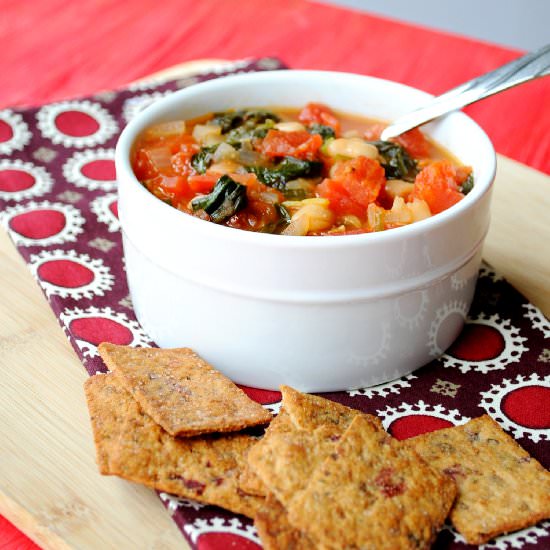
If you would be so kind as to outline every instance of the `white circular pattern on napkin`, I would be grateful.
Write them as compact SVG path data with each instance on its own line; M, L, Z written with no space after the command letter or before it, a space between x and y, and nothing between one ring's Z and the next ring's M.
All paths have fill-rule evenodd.
M67 148L72 147L83 148L105 143L109 139L117 132L118 126L115 120L109 112L99 104L86 100L66 101L43 106L37 113L37 125L43 137L48 138L55 144L61 144Z
M86 254L78 254L73 250L53 250L51 251L43 251L37 255L31 255L29 265L32 273L39 283L48 297L55 295L65 298L69 297L75 299L86 298L90 299L97 295L102 296L111 289L114 283L114 278L110 271L109 267L105 265L101 259L92 259Z
M124 103L122 113L124 119L128 122L140 112L150 105L156 100L166 96L171 95L174 91L168 91L164 92L154 92L143 94L129 98Z
M435 317L430 326L429 333L429 352L432 357L438 357L443 351L438 342L439 331L445 322L454 316L458 316L465 320L468 310L467 304L461 301L455 300L445 304L437 310Z
M63 176L70 182L79 187L87 188L92 191L99 189L105 191L113 191L117 186L114 160L115 156L115 149L98 149L91 149L80 152L76 152L67 160L63 166Z
M138 323L129 319L124 313L116 312L109 307L97 308L92 306L86 309L75 308L67 309L60 313L60 317L67 335L73 339L83 355L87 357L94 357L98 355L97 346L102 342L109 342L120 345L139 347L150 347L151 341Z
M542 332L545 338L550 338L550 322L544 315L541 310L531 303L527 303L522 306L528 311L523 315L532 322L533 327Z
M550 440L550 408L543 405L550 403L550 375L543 377L534 373L529 376L517 375L515 379L503 379L501 384L493 384L489 390L480 394L482 398L480 404L494 420L498 422L504 429L512 433L515 438L527 437L536 443L542 440Z
M79 210L73 206L61 203L45 201L38 203L31 201L25 204L10 207L0 213L0 223L6 228L15 244L19 246L47 246L69 242L77 241L77 235L83 232L82 227L85 221Z
M347 391L350 396L364 396L370 399L377 397L386 397L391 394L400 394L402 389L411 387L410 381L417 378L413 373L406 376L386 383L359 389Z
M439 404L432 406L421 400L411 405L404 402L400 405L396 407L387 406L385 409L375 411L380 418L385 429L398 439L403 439L431 431L463 424L469 421L470 417L462 416L459 411L455 409L449 410Z
M30 141L32 135L27 125L20 114L16 113L9 109L0 110L0 154L9 154L13 152L22 150Z
M255 527L251 525L245 525L238 518L226 519L219 517L213 517L209 519L203 519L199 518L192 522L182 527L192 540L199 548L203 545L199 542L199 538L213 538L211 546L204 540L204 548L235 548L250 549L254 548L261 549L261 543Z
M523 344L527 339L520 336L519 329L511 324L510 320L501 318L496 314L490 316L480 313L477 317L468 319L460 336L440 359L444 367L458 368L462 373L474 371L486 374L491 371L504 369L509 364L519 362L523 353L529 350Z
M112 233L120 230L120 223L118 217L118 201L117 203L118 196L114 193L100 196L93 200L90 205L91 210L96 216L98 221L107 225L108 231Z
M52 178L45 168L33 164L29 162L24 162L18 159L0 159L0 199L8 201L20 201L26 199L43 195L51 190L53 183Z

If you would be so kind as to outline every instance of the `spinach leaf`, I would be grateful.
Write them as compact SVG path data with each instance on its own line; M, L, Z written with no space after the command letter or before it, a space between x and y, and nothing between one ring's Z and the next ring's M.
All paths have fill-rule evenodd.
M384 161L382 164L385 170L385 175L387 179L402 179L406 181L414 181L415 177L418 172L416 162L407 152L403 147L396 143L385 141L373 141L372 144L376 146Z
M245 125L250 129L260 124L265 124L268 120L273 121L272 124L279 121L280 119L277 115L268 111L260 110L253 110L249 111L239 110L237 111L230 111L219 113L215 113L211 123L221 126L223 134L227 133L236 128Z
M254 173L262 183L280 190L285 188L286 182L299 177L316 177L320 175L323 166L321 162L313 161L309 161L287 156L279 164L273 168L249 166L245 168L250 172Z
M266 122L256 125L248 123L248 122L230 131L226 135L226 142L235 147L239 148L242 141L251 140L254 138L263 138L272 127L274 126L275 122L271 120L267 120Z
M463 183L460 187L460 191L465 195L467 195L472 189L474 185L474 182L473 173L470 173L468 177Z
M246 186L236 182L227 175L223 175L219 179L210 194L196 198L191 201L191 206L194 211L202 209L210 215L210 220L216 223L221 223L245 207L247 203Z
M331 138L335 138L335 133L333 128L327 125L317 124L319 123L315 123L310 125L307 129L308 132L312 134L320 134L324 141L325 140Z
M192 166L199 174L203 174L208 168L212 162L214 153L218 146L218 144L207 147L202 147L199 152L192 156L191 161Z
M209 123L214 124L221 126L223 135L232 129L242 124L245 111L240 110L238 111L230 111L218 113L214 113L214 117Z

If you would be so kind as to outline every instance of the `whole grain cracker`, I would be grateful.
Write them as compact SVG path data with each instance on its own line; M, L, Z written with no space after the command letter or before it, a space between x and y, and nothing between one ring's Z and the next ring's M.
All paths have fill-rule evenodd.
M178 436L191 436L208 433L237 431L246 427L269 423L272 417L271 413L250 398L230 380L210 365L189 348L171 349L143 348L134 348L105 343L99 345L99 352L110 370L115 371L122 379L127 389L139 403L143 410L171 435Z
M267 489L259 476L258 476L247 462L240 474L238 482L241 490L248 494L260 496L265 496L267 493ZM272 421L266 430L264 438L269 438L272 434L290 431L293 427L290 418L282 405L279 413Z
M384 430L378 418L315 395L305 394L287 386L281 386L282 398L282 412L266 431L265 435L249 452L248 463L253 473L260 478L264 486L264 495L268 487L285 506L291 495L304 488L314 468L325 459L332 450L335 442L357 415L363 416L379 430Z
M484 415L465 424L420 435L407 441L426 461L454 479L458 488L458 496L450 516L452 523L469 544L482 544L497 535L530 526L545 518L550 517L550 473L525 451L488 416Z
M289 386L282 385L280 388L282 395L282 400L283 406L289 415L293 423L297 428L306 429L313 429L322 425L332 425L340 428L342 432L347 428L355 416L365 414L358 410L353 409L328 399L315 395L300 392ZM378 424L382 428L380 420L376 417L369 415L370 419Z
M293 498L287 508L289 522L329 549L354 548L400 549L427 548L435 538L449 511L456 493L456 486L452 480L430 468L416 453L378 429L364 417L357 415L339 442L335 449L315 471L307 487Z
M99 434L104 434L115 424L112 433L119 437L109 439L107 450L111 472L126 479L163 491L210 504L218 505L237 513L253 516L263 499L243 494L237 487L237 476L245 461L246 453L255 441L251 436L240 434L217 435L183 439L174 438L154 422L139 406L125 389L118 376L110 374L99 378L109 380L109 386L115 390L95 391L90 388L99 386L99 382L88 383L87 391L94 394L93 405L113 419L110 424L100 424Z
M254 520L254 524L260 537L264 550L310 550L314 548L319 548L306 534L296 529L289 524L286 510L273 494L268 493L264 503L258 510Z
M273 434L269 437L263 439L249 450L248 463L257 474L265 485L285 507L295 495L305 488L315 468L322 463L330 453L334 451L335 443L340 437L341 432L332 425L323 425L312 431L297 429L287 432Z
M114 374L98 374L87 379L84 384L84 388L88 406L96 451L96 460L100 474L111 475L116 473L111 464L111 457L116 446L121 433L121 418L119 406L120 400L125 398L127 392L114 379Z

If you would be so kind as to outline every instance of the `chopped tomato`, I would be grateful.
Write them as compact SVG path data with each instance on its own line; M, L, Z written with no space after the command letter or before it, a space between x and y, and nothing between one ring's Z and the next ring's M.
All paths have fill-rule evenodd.
M430 149L429 143L423 133L417 128L412 129L391 140L400 144L411 156L416 158L421 157L425 157L429 155Z
M324 180L317 188L318 195L329 199L331 209L339 216L352 214L364 219L366 214L366 209L370 203L376 200L385 182L384 168L375 160L360 156L354 159L339 163L336 167L331 177Z
M322 137L318 134L311 134L306 131L300 131L286 132L275 130L270 130L260 143L259 148L260 152L270 157L276 157L291 156L302 159L313 160L317 153L323 142Z
M472 167L468 166L458 166L456 169L456 180L458 185L462 185L472 173Z
M428 156L430 152L430 145L423 133L417 128L415 128L395 138L390 139L403 147L411 156L415 158ZM382 132L386 127L388 125L382 124L372 124L364 133L364 137L366 140L373 141L379 140Z
M412 196L426 201L432 214L438 213L446 209L460 201L465 196L458 190L458 181L459 177L456 168L447 160L440 160L429 165L419 172L415 180L415 188Z
M215 185L220 175L208 174L195 174L188 177L188 183L190 190L195 193L206 194L210 193Z
M149 158L145 149L141 148L136 151L134 158L133 165L134 172L136 176L140 181L152 179L158 175L158 172L153 165L149 162Z
M180 176L168 176L160 175L147 181L146 186L150 191L163 200L168 200L173 203L179 201L182 197L190 195L189 188L186 179Z
M316 123L332 127L337 135L340 131L340 122L331 109L326 105L318 103L308 103L299 114L298 117L299 121L306 124L311 124Z

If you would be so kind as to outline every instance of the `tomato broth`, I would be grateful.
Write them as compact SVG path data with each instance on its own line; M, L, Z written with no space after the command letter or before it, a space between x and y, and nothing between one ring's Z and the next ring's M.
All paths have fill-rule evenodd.
M378 121L335 112L324 104L310 103L300 110L281 108L236 110L210 114L191 120L177 120L153 126L144 131L134 146L132 164L136 177L154 195L179 210L207 221L242 230L286 235L313 236L341 235L382 231L410 224L440 213L463 199L473 186L472 169L463 165L416 128L390 141L379 140L384 124Z

